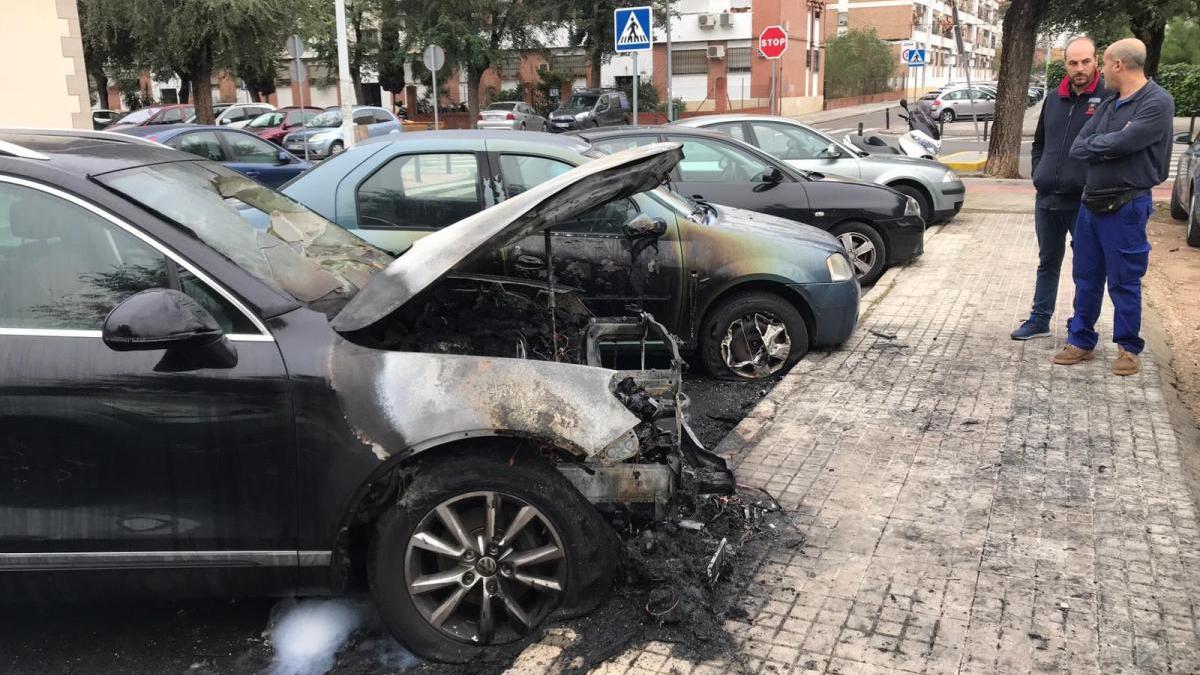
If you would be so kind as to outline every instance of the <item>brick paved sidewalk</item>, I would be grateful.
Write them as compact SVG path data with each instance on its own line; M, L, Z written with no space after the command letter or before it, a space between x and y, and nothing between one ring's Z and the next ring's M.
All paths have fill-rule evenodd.
M757 672L887 673L1200 672L1200 536L1154 363L1147 353L1142 375L1120 379L1108 373L1116 347L1104 341L1095 362L1066 369L1049 362L1064 333L1059 322L1055 338L1015 344L1006 335L1029 310L1036 250L1031 213L967 213L929 235L923 259L896 274L894 286L877 289L859 329L842 351L802 362L726 441L724 451L746 442L737 458L739 481L767 489L791 510L809 539L806 547L774 553L757 573L747 620L727 623ZM694 664L671 658L671 645L640 645L606 664L602 672L721 672L743 668L735 663ZM1063 280L1058 307L1069 312L1069 272ZM1110 332L1108 300L1102 336Z

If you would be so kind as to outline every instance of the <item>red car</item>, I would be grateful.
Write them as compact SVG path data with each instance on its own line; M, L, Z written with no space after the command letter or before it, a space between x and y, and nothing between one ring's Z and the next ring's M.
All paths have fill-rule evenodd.
M194 106L189 104L171 104L150 106L131 111L104 129L110 131L123 127L130 127L182 123L196 112Z
M322 112L322 109L314 107L284 107L270 112L264 113L255 118L246 126L245 130L255 134L261 138L277 145L282 145L283 138L291 131L301 126Z

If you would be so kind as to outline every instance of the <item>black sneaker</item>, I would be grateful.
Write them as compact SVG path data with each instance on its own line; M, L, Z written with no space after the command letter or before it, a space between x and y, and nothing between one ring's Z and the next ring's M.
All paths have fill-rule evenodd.
M1011 334L1012 340L1019 340L1023 341L1041 337L1049 337L1051 333L1048 326L1043 325L1031 320L1026 320L1015 330Z

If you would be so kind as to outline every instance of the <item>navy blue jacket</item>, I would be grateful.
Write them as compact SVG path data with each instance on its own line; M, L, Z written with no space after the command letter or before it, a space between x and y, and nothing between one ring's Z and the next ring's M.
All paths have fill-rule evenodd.
M1174 103L1171 95L1155 82L1150 81L1127 99L1119 99L1116 94L1105 99L1071 146L1070 157L1089 162L1085 191L1119 187L1148 190L1164 182L1169 176L1173 129Z
M1032 147L1032 179L1037 192L1037 206L1041 208L1071 210L1079 208L1088 166L1085 161L1072 158L1069 153L1073 142L1087 121L1091 119L1102 100L1110 94L1105 88L1098 72L1080 95L1075 93L1069 78L1064 77L1055 93L1046 97L1039 118Z

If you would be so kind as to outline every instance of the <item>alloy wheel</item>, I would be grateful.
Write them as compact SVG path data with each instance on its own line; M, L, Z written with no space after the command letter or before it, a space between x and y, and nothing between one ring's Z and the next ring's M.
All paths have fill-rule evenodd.
M762 378L775 373L784 367L791 352L791 341L785 324L775 316L764 312L755 312L731 321L720 344L721 355L731 372L748 379Z
M857 276L861 278L870 272L876 264L878 252L874 243L866 235L855 232L845 232L837 236L839 240L850 255Z
M446 500L425 515L410 538L405 557L407 588L415 606L430 624L453 639L475 644L498 644L516 640L547 617L559 603L566 585L567 563L559 534L541 510L512 495L489 491L461 494Z

